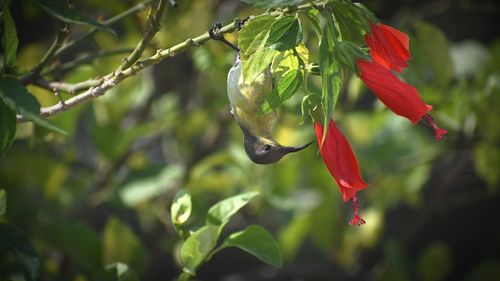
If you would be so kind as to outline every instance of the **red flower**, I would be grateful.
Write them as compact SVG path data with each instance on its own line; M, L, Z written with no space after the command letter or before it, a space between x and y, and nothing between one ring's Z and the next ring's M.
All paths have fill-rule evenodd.
M346 202L352 199L355 216L349 224L356 225L364 224L364 220L359 217L358 212L359 208L356 193L361 190L367 187L367 183L361 178L357 161L350 145L340 130L336 126L332 118L330 120L328 130L323 145L321 145L324 129L322 125L316 122L315 123L316 136L320 147L320 153L326 166L338 185L342 194L343 201Z
M408 66L407 62L410 57L409 46L409 39L408 35L387 25L370 23L372 33L365 35L365 42L370 48L370 53L373 61L389 69L399 72Z
M438 142L447 131L439 128L434 122L432 118L428 113L432 108L432 106L425 104L421 99L418 92L414 87L399 80L391 71L376 63L364 60L356 60L360 71L360 78L385 105L396 114L408 118L414 124L419 122L423 117L435 130L436 134L436 138Z

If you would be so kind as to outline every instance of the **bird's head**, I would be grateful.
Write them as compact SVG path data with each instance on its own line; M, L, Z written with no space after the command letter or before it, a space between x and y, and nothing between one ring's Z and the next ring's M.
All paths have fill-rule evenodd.
M289 153L301 151L311 144L312 142L306 144L301 146L291 147L283 146L271 139L269 139L252 135L248 130L243 129L244 139L244 145L246 153L251 160L255 163L260 164L271 164L276 162Z

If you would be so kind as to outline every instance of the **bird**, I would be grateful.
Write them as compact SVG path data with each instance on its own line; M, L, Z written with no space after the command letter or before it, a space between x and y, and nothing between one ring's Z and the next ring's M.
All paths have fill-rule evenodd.
M229 101L229 109L232 116L239 126L243 134L243 141L245 151L250 160L257 164L270 164L275 163L287 154L300 151L309 146L312 142L299 146L294 146L290 147L279 144L272 136L272 131L278 117L276 110L266 114L261 112L261 106L274 89L271 71L269 65L264 71L258 75L250 83L244 80L242 74L242 67L243 63L239 54L239 48L228 41L219 33L216 25L209 30L210 38L218 40L233 48L236 52L234 62L228 73L227 80L227 93Z

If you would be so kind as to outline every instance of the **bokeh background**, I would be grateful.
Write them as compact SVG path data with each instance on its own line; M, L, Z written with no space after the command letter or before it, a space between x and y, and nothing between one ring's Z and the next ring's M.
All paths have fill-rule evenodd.
M417 88L426 102L434 106L432 113L439 125L450 131L445 139L436 144L431 129L422 124L415 126L388 111L356 78L350 80L341 94L335 113L336 120L355 149L368 188L359 194L366 225L359 228L348 226L351 210L348 204L343 204L337 186L324 166L315 145L272 166L258 166L248 160L243 150L241 132L228 113L225 81L234 53L218 42L209 42L168 59L125 81L104 96L49 119L70 134L63 136L26 123L19 127L17 139L10 150L0 161L0 187L7 191L8 211L0 220L15 225L29 237L40 257L40 280L92 280L94 272L106 264L117 261L127 263L146 280L172 280L180 271L177 255L180 241L170 222L169 206L176 190L188 188L193 196L194 212L190 225L197 226L213 203L243 191L258 190L262 193L227 226L228 233L256 222L271 231L279 242L285 258L284 269L274 269L240 250L227 248L199 269L198 280L244 281L249 280L426 280L500 280L500 231L498 225L500 210L500 37L498 31L499 6L496 0L484 1L393 1L361 1L384 22L407 32L411 38L412 61L402 77ZM236 18L264 12L237 1L182 1L176 9L169 8L149 54L157 47L167 47L203 33L216 21L227 23ZM15 0L12 10L20 38L18 64L27 69L36 65L52 40L54 28L47 14L29 0ZM146 11L114 24L117 36L101 33L61 59L62 64L101 50L126 50L134 47L144 30ZM301 93L283 107L274 135L284 144L297 145L314 139L313 125L308 121L299 126ZM55 74L56 78L69 82L77 82L108 73L120 63L123 54L98 59ZM79 9L96 18L107 18L126 9L137 1L105 0L74 1ZM59 101L50 93L37 87L29 87L43 105L55 104ZM304 19L305 39L315 61L317 48L310 27ZM8 257L0 257L0 272L7 272ZM88 29L84 26L73 26L73 36ZM235 42L237 34L226 36ZM312 87L320 87L313 79Z

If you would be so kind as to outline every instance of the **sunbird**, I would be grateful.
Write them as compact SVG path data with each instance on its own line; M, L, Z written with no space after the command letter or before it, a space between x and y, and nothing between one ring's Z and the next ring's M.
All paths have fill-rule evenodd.
M267 97L271 94L273 87L272 76L269 65L265 70L249 83L245 82L242 75L242 62L239 55L239 49L223 37L218 31L215 24L209 32L212 39L218 40L233 48L236 52L236 57L234 63L229 71L227 79L227 91L229 102L230 113L238 124L242 131L244 138L244 145L245 151L250 160L258 164L271 164L276 162L288 153L301 151L311 144L311 143L295 147L289 147L281 145L272 137L272 130L276 121L278 116L276 110L266 114L261 113L261 107Z

